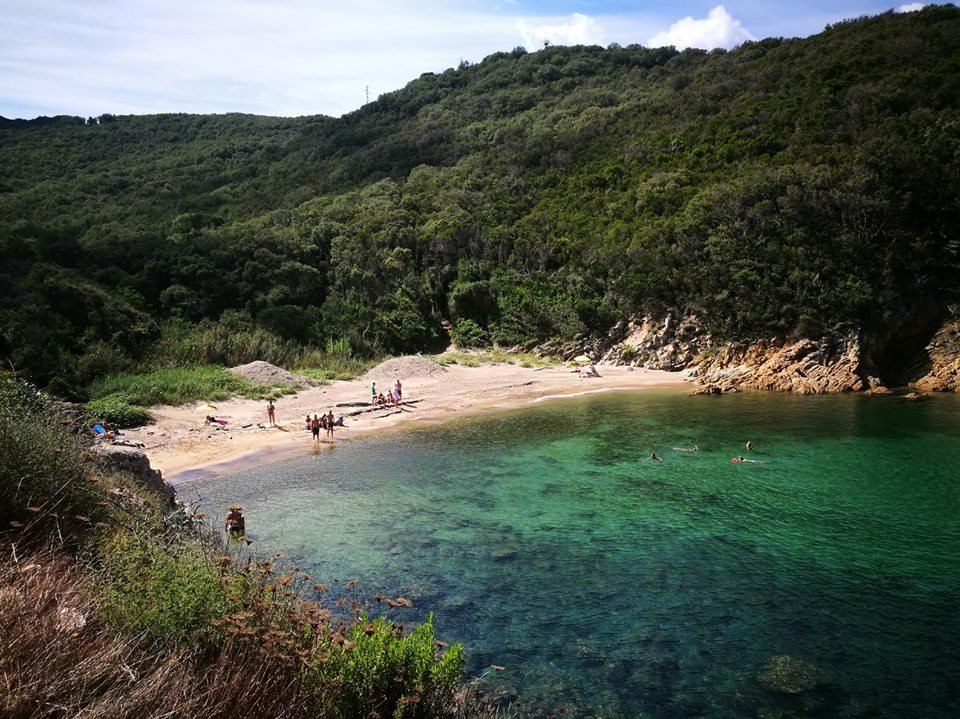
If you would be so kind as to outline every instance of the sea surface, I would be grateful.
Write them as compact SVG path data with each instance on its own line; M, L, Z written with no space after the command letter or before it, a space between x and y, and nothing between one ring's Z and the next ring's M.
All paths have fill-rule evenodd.
M535 715L626 717L960 717L960 398L945 395L915 402L896 397L809 397L747 392L719 397L689 397L676 390L646 390L552 400L500 413L355 440L343 429L334 448L224 476L192 479L178 487L180 496L216 516L232 501L244 505L252 551L308 567L317 580L365 599L376 592L413 599L415 608L390 612L399 621L417 621L432 610L440 638L465 644L470 672ZM791 695L763 680L771 664L799 668L816 686ZM757 462L731 462L740 455Z

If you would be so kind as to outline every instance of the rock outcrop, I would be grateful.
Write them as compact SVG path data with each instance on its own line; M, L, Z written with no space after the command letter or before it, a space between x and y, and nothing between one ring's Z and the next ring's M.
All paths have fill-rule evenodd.
M553 340L531 349L539 354L559 357L565 361L587 359L591 362L672 371L686 371L697 385L691 394L720 394L740 387L808 394L859 392L878 395L891 393L885 381L929 391L960 391L960 320L947 322L921 352L915 342L927 325L917 328L912 334L905 329L865 339L856 330L832 337L792 341L764 339L748 343L717 343L696 316L676 318L668 314L662 322L647 316L618 322L603 338L577 336L571 341ZM914 368L904 376L903 365ZM903 337L902 346L897 344L896 337ZM892 362L890 357L907 360Z
M855 335L841 338L816 340L805 339L788 344L766 341L745 345L729 345L701 360L696 372L697 383L719 386L723 390L736 386L765 390L785 391L800 394L815 394L860 391L870 387L861 377L861 360L860 345ZM874 388L883 384L874 379Z
M680 371L695 363L703 351L712 347L712 339L695 316L690 316L677 320L670 315L661 323L647 317L617 324L607 335L611 339L621 338L602 357L602 362L618 365L628 365L668 371Z
M143 483L147 488L161 496L166 497L172 506L175 500L175 491L172 485L164 481L160 471L152 468L148 456L138 449L114 445L105 444L95 446L93 450L102 464L111 470L123 472L129 475L136 481Z
M925 360L914 378L911 378L910 385L922 390L939 392L943 391L960 392L960 321L951 321L942 326L928 345L924 348Z

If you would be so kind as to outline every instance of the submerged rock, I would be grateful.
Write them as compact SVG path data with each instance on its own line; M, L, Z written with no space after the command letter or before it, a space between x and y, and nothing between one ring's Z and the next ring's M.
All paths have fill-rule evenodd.
M771 658L770 662L759 674L757 678L759 683L768 690L781 694L794 695L803 694L832 684L831 678L822 670L812 664L788 655L778 655Z

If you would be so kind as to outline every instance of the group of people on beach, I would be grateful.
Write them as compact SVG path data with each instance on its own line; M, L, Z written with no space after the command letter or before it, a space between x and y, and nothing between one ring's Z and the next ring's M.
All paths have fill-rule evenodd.
M375 381L371 385L371 406L376 407L385 407L392 404L392 406L397 407L402 403L402 384L398 378L393 389L388 391L387 397L381 392L378 394Z
M318 415L314 414L312 418L308 413L305 420L306 430L312 433L314 442L319 440L321 430L325 431L327 437L332 438L334 431L334 427L344 427L344 417L335 418L331 409L327 414Z

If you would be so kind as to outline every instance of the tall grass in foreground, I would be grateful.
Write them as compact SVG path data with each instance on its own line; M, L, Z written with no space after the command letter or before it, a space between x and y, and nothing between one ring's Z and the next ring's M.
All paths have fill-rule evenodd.
M289 587L290 573L275 574L265 565L223 572L223 586L235 592L230 609L215 623L215 642L194 636L159 643L143 632L120 631L99 608L102 580L59 551L47 550L0 563L0 676L0 716L10 719L76 716L123 719L156 716L240 719L283 716L292 719L351 719L361 717L428 719L479 719L503 716L503 712L481 701L475 687L462 687L463 655L456 644L441 655L430 622L408 634L391 620L334 620L328 610L301 601ZM171 578L145 573L139 584L168 584ZM4 556L11 557L10 546L3 546ZM156 609L170 609L163 602Z

